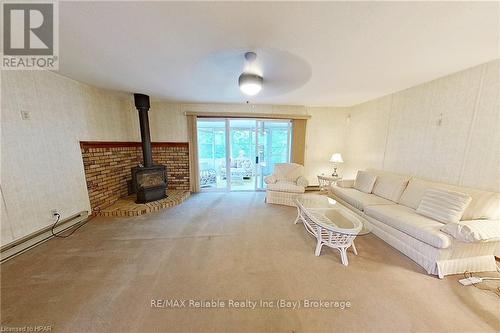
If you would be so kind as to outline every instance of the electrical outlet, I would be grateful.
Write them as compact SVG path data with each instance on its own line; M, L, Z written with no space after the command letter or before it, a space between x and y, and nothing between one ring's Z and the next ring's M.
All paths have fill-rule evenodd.
M61 215L58 214L60 214L58 210L56 209L52 209L51 212L51 217L56 217Z

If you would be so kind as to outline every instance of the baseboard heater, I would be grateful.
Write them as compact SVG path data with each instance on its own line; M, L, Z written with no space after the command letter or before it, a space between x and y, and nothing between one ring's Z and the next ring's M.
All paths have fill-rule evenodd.
M11 259L16 256L25 252L41 244L54 237L51 232L51 225L39 230L22 238L5 245L0 248L0 263L3 263ZM89 217L89 211L82 211L80 212L60 221L58 225L54 230L55 233L63 232L73 227L76 227L87 220Z
M307 186L305 189L305 191L319 191L320 189L319 185L309 185L311 186Z

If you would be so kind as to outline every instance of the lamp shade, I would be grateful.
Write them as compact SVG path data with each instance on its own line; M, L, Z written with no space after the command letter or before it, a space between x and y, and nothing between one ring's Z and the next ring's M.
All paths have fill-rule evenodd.
M344 162L340 153L336 153L332 154L332 155L330 159L330 162L337 163L342 163Z

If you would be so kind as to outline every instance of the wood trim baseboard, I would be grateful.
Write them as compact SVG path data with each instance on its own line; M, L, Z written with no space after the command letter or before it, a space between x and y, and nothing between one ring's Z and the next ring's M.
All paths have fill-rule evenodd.
M249 112L245 113L227 112L194 112L186 111L185 114L187 116L195 116L199 118L254 118L277 119L299 119L306 120L311 118L311 115L288 114L273 114L253 113Z
M134 147L141 147L143 143L139 142L117 141L80 141L80 148L113 148ZM188 147L190 143L186 142L152 142L152 147Z

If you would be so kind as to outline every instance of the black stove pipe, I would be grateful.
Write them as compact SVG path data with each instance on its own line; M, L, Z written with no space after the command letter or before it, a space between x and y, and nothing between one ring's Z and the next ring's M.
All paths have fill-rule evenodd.
M149 96L147 95L135 93L134 96L135 107L137 108L139 114L139 118L141 137L143 157L143 162L145 167L150 167L153 165L151 140L150 133L148 113L150 106Z

